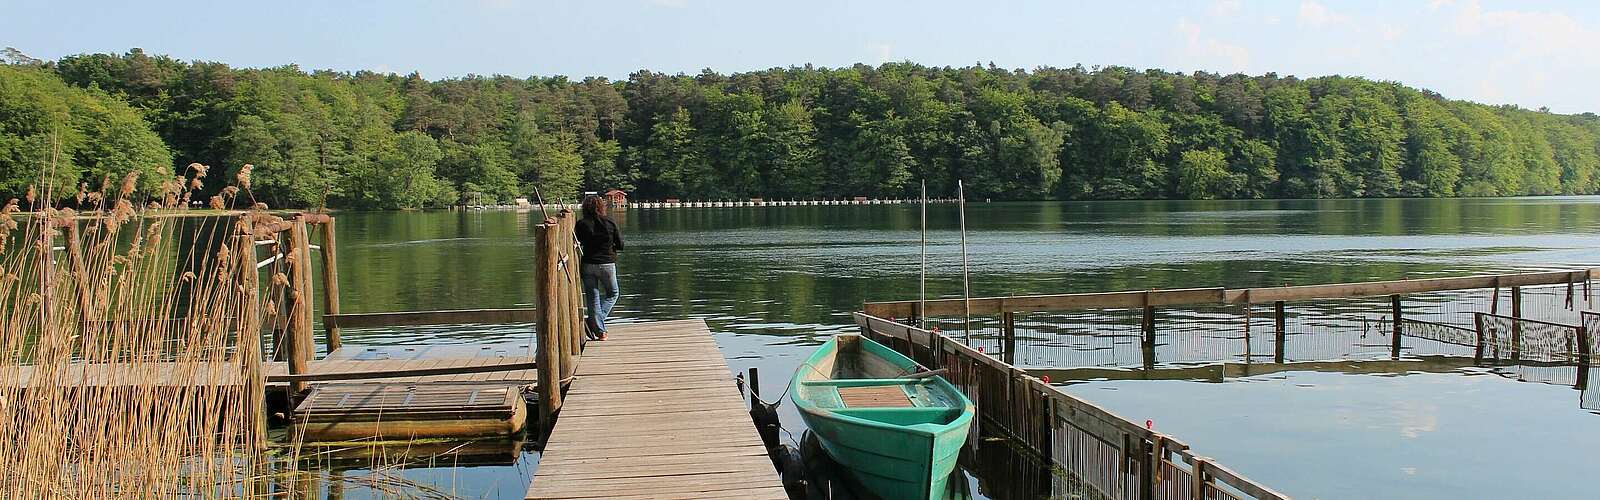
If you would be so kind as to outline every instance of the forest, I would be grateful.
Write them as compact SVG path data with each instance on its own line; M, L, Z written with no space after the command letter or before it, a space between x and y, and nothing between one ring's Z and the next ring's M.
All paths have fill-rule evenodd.
M500 203L539 192L545 200L571 200L581 191L621 188L637 199L914 197L922 180L934 196L951 196L960 178L970 198L1000 200L1423 197L1589 194L1600 192L1600 115L1572 115L1455 100L1398 83L1351 77L1178 73L1122 67L1006 69L988 65L929 67L908 62L833 68L802 66L727 74L706 70L693 76L638 70L622 82L600 78L477 76L429 80L417 75L302 70L295 66L238 69L219 62L187 62L134 49L124 54L83 54L42 62L8 49L0 66L0 198L21 197L46 174L58 199L136 169L144 186L155 187L197 162L227 175L252 164L253 198L274 207L390 209Z

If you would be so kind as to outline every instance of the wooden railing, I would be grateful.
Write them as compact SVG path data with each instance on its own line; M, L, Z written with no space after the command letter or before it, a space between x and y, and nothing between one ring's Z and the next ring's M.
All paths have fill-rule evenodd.
M273 321L274 353L289 366L287 375L273 377L273 382L289 382L291 393L300 393L313 381L354 380L400 376L452 375L490 371L540 369L540 413L547 423L561 407L561 389L572 377L583 345L582 296L578 262L580 258L573 233L576 216L564 209L535 227L535 274L537 295L534 308L411 311L341 314L337 266L337 246L334 217L323 214L294 214L285 219L245 214L240 241L271 250L267 259L258 260L255 252L240 252L250 268L272 266L269 270L283 272L286 283L279 287L279 317ZM314 294L310 259L314 248L321 259L323 320L327 353L340 349L342 329L450 324L536 324L538 342L535 363L516 362L468 367L454 367L402 373L380 372L310 373L309 368L315 351L311 301ZM310 225L320 226L321 245L314 245L310 239Z
M1236 289L1214 288L1172 289L976 298L867 302L863 311L870 315L889 318L905 318L972 315L995 315L1007 312L1041 312L1109 308L1126 308L1183 305L1237 305L1309 300L1389 296L1442 291L1501 288L1509 289L1529 286L1559 284L1582 284L1589 296L1588 281L1600 275L1600 268L1564 271L1389 281Z
M974 402L977 413L967 445L978 446L984 433L999 434L1015 440L1018 445L1049 460L1070 476L1069 484L1083 491L1067 492L1084 498L1193 500L1226 498L1283 499L1288 497L1238 474L1208 458L1193 454L1187 445L1071 395L1017 367L1002 362L945 335L863 313L854 316L864 335L910 356L927 367L946 369L945 377Z

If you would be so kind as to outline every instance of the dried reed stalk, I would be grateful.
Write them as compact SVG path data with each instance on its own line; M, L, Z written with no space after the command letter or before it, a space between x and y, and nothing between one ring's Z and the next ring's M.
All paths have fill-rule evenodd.
M260 333L262 306L252 259L242 259L243 252L254 252L249 222L262 214L249 212L216 218L168 218L163 213L182 209L206 176L206 167L193 164L184 175L163 183L160 193L135 193L136 177L128 176L114 193L106 182L95 192L83 185L77 194L78 210L52 208L48 191L27 202L41 209L23 214L16 199L0 209L0 437L0 495L10 498L211 497L250 496L265 489L252 483L270 475L266 443ZM235 189L214 203L229 205Z

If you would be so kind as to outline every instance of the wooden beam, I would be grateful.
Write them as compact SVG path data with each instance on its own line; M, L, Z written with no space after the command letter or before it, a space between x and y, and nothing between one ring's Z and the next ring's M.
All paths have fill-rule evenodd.
M537 308L505 308L503 309L484 309L363 313L329 314L324 315L324 324L339 328L366 328L396 326L411 326L453 324L488 324L533 323L538 321Z
M274 374L266 376L266 382L313 382L417 377L525 370L537 369L537 361L520 361L518 362L501 362L472 366L450 366L431 368L419 368L390 370L311 372L299 374Z

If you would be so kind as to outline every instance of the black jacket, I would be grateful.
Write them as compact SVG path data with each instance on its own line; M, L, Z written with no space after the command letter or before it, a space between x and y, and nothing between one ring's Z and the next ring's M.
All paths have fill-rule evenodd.
M608 217L601 217L597 219L584 218L577 221L575 230L577 239L581 245L584 253L581 263L590 264L607 264L616 262L616 252L622 250L624 246L622 238L616 224Z

